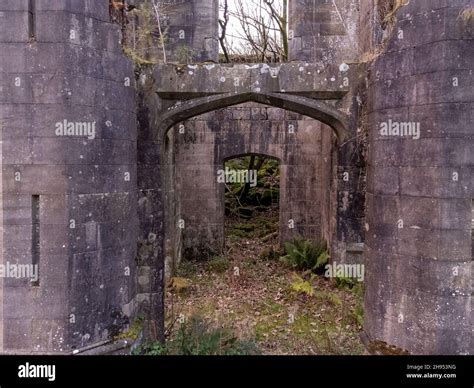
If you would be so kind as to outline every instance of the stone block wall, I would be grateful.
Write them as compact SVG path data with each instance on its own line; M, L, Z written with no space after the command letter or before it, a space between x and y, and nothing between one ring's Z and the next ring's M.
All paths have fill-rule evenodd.
M346 62L351 62L356 59L359 51L359 43L358 38L359 22L358 18L360 1L356 0L291 0L289 4L289 27L290 35L289 54L290 60L295 60L315 62L321 62L325 64L330 64Z
M366 52L370 51L373 47L374 39L378 25L377 21L377 0L368 0L360 2L359 17L359 31L358 38L361 52Z
M464 10L473 5L471 1L410 1L397 12L397 20L383 53L375 62L370 74L368 99L370 139L367 204L366 261L365 330L372 341L382 341L417 354L473 354L472 274L473 266L472 239L472 200L474 196L473 156L474 142L472 123L473 117L474 86L472 73L474 32L472 20L465 16ZM405 133L396 132L396 125L404 129Z
M156 136L156 130L163 107L163 100L159 98L156 92L155 79L151 70L145 69L139 75L137 85L137 119L138 123L137 146L137 184L138 206L138 249L136 257L137 273L137 293L136 297L138 312L145 317L144 333L146 337L154 340L158 338L163 339L164 331L164 264L166 259L171 253L170 245L174 239L171 215L166 209L172 209L175 202L174 193L174 156L168 144L173 144L171 131L163 138Z
M166 48L168 55L168 60L172 62L185 63L191 63L209 61L217 62L219 53L218 32L219 0L182 0L174 1L164 0L162 2L161 11L164 16L163 31L166 37Z
M126 322L123 309L132 315L131 303L135 290L135 272L133 264L136 236L136 153L135 96L132 64L121 54L119 26L110 25L108 1L16 1L2 0L0 4L0 115L2 150L2 264L39 264L39 282L33 284L27 279L1 279L0 352L63 352L108 338ZM90 131L87 135L75 133L60 133L59 129L65 120L76 128L84 123Z

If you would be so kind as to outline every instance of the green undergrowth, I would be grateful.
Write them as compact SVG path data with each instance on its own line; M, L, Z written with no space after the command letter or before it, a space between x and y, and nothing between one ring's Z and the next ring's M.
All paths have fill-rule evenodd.
M188 356L197 355L254 355L261 354L257 344L251 340L242 340L235 336L232 330L224 328L216 328L210 325L210 323L200 318L192 317L180 326L174 338L164 344L157 342L145 345L138 349L136 353L146 355L184 355Z
M284 263L297 270L306 270L315 271L321 268L328 263L329 256L327 250L325 241L316 243L302 238L297 238L285 243L285 247L286 255L281 258Z

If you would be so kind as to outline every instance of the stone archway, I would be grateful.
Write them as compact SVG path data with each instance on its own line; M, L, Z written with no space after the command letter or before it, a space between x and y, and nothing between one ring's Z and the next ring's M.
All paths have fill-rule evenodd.
M334 146L345 135L341 117L329 119L326 111L324 120L338 123L340 137L319 121L311 120L316 116L321 119L323 114L312 111L312 117L298 113L307 111L300 105L292 110L282 108L292 106L287 101L293 102L292 96L287 99L278 99L279 107L255 103L255 99L269 104L272 100L260 95L247 94L234 96L223 100L214 96L214 104L208 105L209 97L193 100L194 105L174 109L161 121L162 149L163 182L168 189L164 194L165 212L165 260L168 268L174 268L174 263L179 263L183 253L192 248L205 252L205 247L222 246L224 239L223 203L219 205L221 196L212 168L222 168L224 161L240 155L256 154L267 155L281 161L283 185L281 207L280 234L284 241L298 236L316 240L324 239L323 230L329 229L329 214L324 214L327 219L323 221L323 206L330 206L329 197L323 197L323 192L335 189L320 185L324 178L336 180L331 163L323 165L323 159L336 160L337 156L324 158L319 148L324 136L330 143L327 152L336 154ZM278 121L275 117L267 116L266 126L251 118L235 121L241 125L247 124L253 126L253 141L234 132L230 133L219 128L232 120L211 120L214 130L207 130L206 144L195 144L193 139L203 137L193 129L193 117L206 125L211 125L207 120L198 118L200 114L210 111L212 106L226 107L233 106L232 110L247 109L277 111L299 119ZM189 147L194 151L182 151L183 154L196 151L197 156L178 157L176 164L170 152L182 153L172 146L176 140L180 146ZM193 183L196 178L187 170L196 170L205 163L208 167L202 185ZM273 144L271 140L278 137L287 139L282 143ZM180 200L179 189L186 193L184 201ZM172 132L167 130L170 123L177 124ZM289 132L289 125L295 126L296 133ZM176 225L179 219L185 227L181 229ZM248 102L251 97L251 103L241 104L241 99ZM296 226L284 227L293 221ZM227 139L227 146L222 144L222 139ZM201 194L201 189L206 190L206 194ZM216 214L208 216L212 212L211 207ZM219 152L214 148L219 144ZM205 220L202 224L197 220ZM187 174L185 179L181 174Z
M351 108L341 101L349 91L349 85L354 79L356 66L347 72L340 71L338 67L325 67L312 63L293 63L273 65L262 64L225 66L210 64L182 65L160 65L141 77L144 100L140 108L143 115L142 128L139 142L139 153L143 161L139 164L139 176L144 176L139 182L139 217L143 232L138 246L148 247L148 251L157 252L144 267L144 271L150 271L155 274L151 281L152 297L150 303L152 315L159 317L158 324L162 329L163 297L166 258L175 250L174 241L180 240L169 235L170 231L176 230L175 220L169 218L169 206L176 206L172 170L173 157L168 146L173 144L173 134L178 134L178 124L195 117L246 103L255 103L307 116L315 120L325 128L320 132L332 140L326 148L334 151L327 162L330 169L328 176L332 185L328 192L329 207L338 214L324 214L330 221L325 237L334 242L335 257L346 257L347 247L353 242L360 244L361 238L359 216L363 210L352 208L352 202L357 205L361 203L353 200L352 187L343 182L338 172L349 164L353 175L358 175L352 165L353 145L353 120L347 112ZM160 235L159 240L149 242L150 233ZM155 178L151 179L145 171L153 171ZM345 202L345 207L335 206L339 201ZM191 199L197 190L190 190ZM175 125L177 130L169 131ZM362 255L357 251L357 259Z
M348 128L348 119L347 115L327 104L307 97L298 96L281 93L262 93L248 92L246 93L228 93L209 96L188 100L169 110L161 115L161 119L157 126L156 133L159 139L164 139L165 135L169 128L176 124L198 115L219 109L247 102L254 102L284 109L307 116L326 124L332 128L340 142L349 139L350 135Z

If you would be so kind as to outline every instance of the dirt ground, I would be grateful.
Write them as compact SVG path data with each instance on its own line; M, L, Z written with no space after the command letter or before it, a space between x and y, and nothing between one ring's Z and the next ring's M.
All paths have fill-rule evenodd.
M184 283L181 288L168 288L166 298L168 334L171 338L180 318L199 317L211 322L212 326L230 328L238 338L253 341L257 344L262 354L283 355L364 354L364 348L359 337L362 320L362 288L357 285L353 288L337 285L334 279L328 279L321 275L305 275L291 270L279 260L279 254L273 254L272 250L278 250L275 214L266 214L247 224L237 219L226 221L226 246L223 254L207 261L182 262L177 277ZM293 285L303 279L309 281L315 291L311 294L295 291Z

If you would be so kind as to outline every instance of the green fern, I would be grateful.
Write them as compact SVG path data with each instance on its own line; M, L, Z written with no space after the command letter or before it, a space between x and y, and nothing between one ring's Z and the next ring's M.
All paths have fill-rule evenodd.
M341 276L335 278L335 282L336 286L338 289L347 288L352 289L357 283L357 281L352 278Z
M291 285L291 289L296 292L304 294L309 296L313 296L314 294L314 289L310 282L306 281L302 278L297 275L294 275L294 281Z
M328 262L329 258L326 248L325 242L317 243L304 239L298 238L285 243L285 247L286 255L280 258L282 261L291 267L298 270L309 270L314 271L324 266Z

